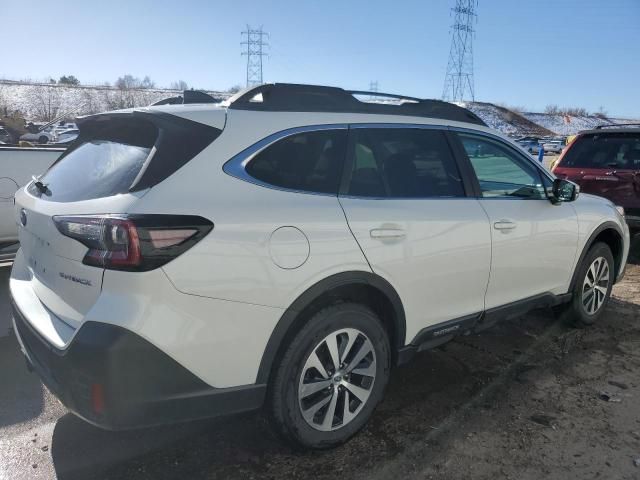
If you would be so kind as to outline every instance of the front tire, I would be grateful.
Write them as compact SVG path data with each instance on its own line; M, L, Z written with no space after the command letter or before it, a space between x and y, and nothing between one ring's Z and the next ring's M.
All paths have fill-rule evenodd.
M44 144L48 143L48 137L44 136L40 136L38 140L38 141L40 144Z
M274 374L269 393L269 408L272 420L278 432L295 447L325 449L344 443L364 426L383 397L390 371L390 347L387 334L376 314L365 306L353 303L345 303L326 307L315 314L290 342Z
M562 313L566 320L578 327L590 326L596 322L602 314L609 301L615 277L615 269L613 256L609 246L599 241L591 247L579 267L571 302L564 308Z

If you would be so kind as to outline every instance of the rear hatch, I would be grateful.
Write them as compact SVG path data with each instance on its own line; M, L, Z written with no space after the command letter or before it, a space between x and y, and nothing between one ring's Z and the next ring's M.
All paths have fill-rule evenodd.
M581 135L571 144L554 169L554 173L561 178L566 178L579 184L583 192L601 196L607 198L617 205L630 209L640 208L640 130L636 132L616 132L606 131Z
M91 236L100 228L115 228L104 219L126 214L134 203L152 187L173 173L220 135L220 130L181 118L168 115L134 111L89 117L80 123L80 136L43 176L33 181L16 195L16 210L21 248L28 270L28 281L32 290L46 309L73 328L77 328L100 294L104 269L94 254L100 249L91 248ZM83 223L86 218L92 222Z

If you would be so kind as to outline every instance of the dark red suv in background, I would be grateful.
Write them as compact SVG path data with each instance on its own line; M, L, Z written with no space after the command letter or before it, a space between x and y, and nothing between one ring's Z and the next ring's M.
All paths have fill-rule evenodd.
M596 129L580 132L575 139L565 150L552 170L557 177L568 179L579 184L583 192L605 197L618 206L623 206L630 229L636 232L640 231L640 125L611 125L597 127Z

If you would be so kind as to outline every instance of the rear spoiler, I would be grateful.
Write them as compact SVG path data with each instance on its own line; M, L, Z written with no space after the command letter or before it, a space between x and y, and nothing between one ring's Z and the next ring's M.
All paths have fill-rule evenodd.
M151 106L180 104L202 104L221 103L225 99L214 97L202 91L194 90L185 90L182 96L178 96L166 98L152 104Z

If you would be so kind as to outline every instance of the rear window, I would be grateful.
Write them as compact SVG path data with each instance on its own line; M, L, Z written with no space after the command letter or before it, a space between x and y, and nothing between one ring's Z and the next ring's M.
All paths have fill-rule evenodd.
M43 199L59 202L71 202L111 196L153 187L174 173L196 156L220 135L221 130L207 125L164 113L147 114L133 111L133 114L107 114L91 118L80 126L79 135L71 147L45 174L40 180L47 188L43 194L32 183L29 188L30 193Z
M346 150L346 130L324 130L305 132L287 137L269 146L255 157L246 167L246 172L258 180L277 187L308 192L337 194L339 182Z
M47 171L40 181L47 186L47 190L43 195L32 185L30 192L52 201L65 202L79 201L110 196L128 192L145 163L158 136L158 130L151 122L139 120L134 121L128 120L110 120L90 133L89 138L81 139L77 145Z
M631 169L635 170L640 169L640 133L602 133L585 135L577 138L565 154L560 165L569 168L603 168Z

